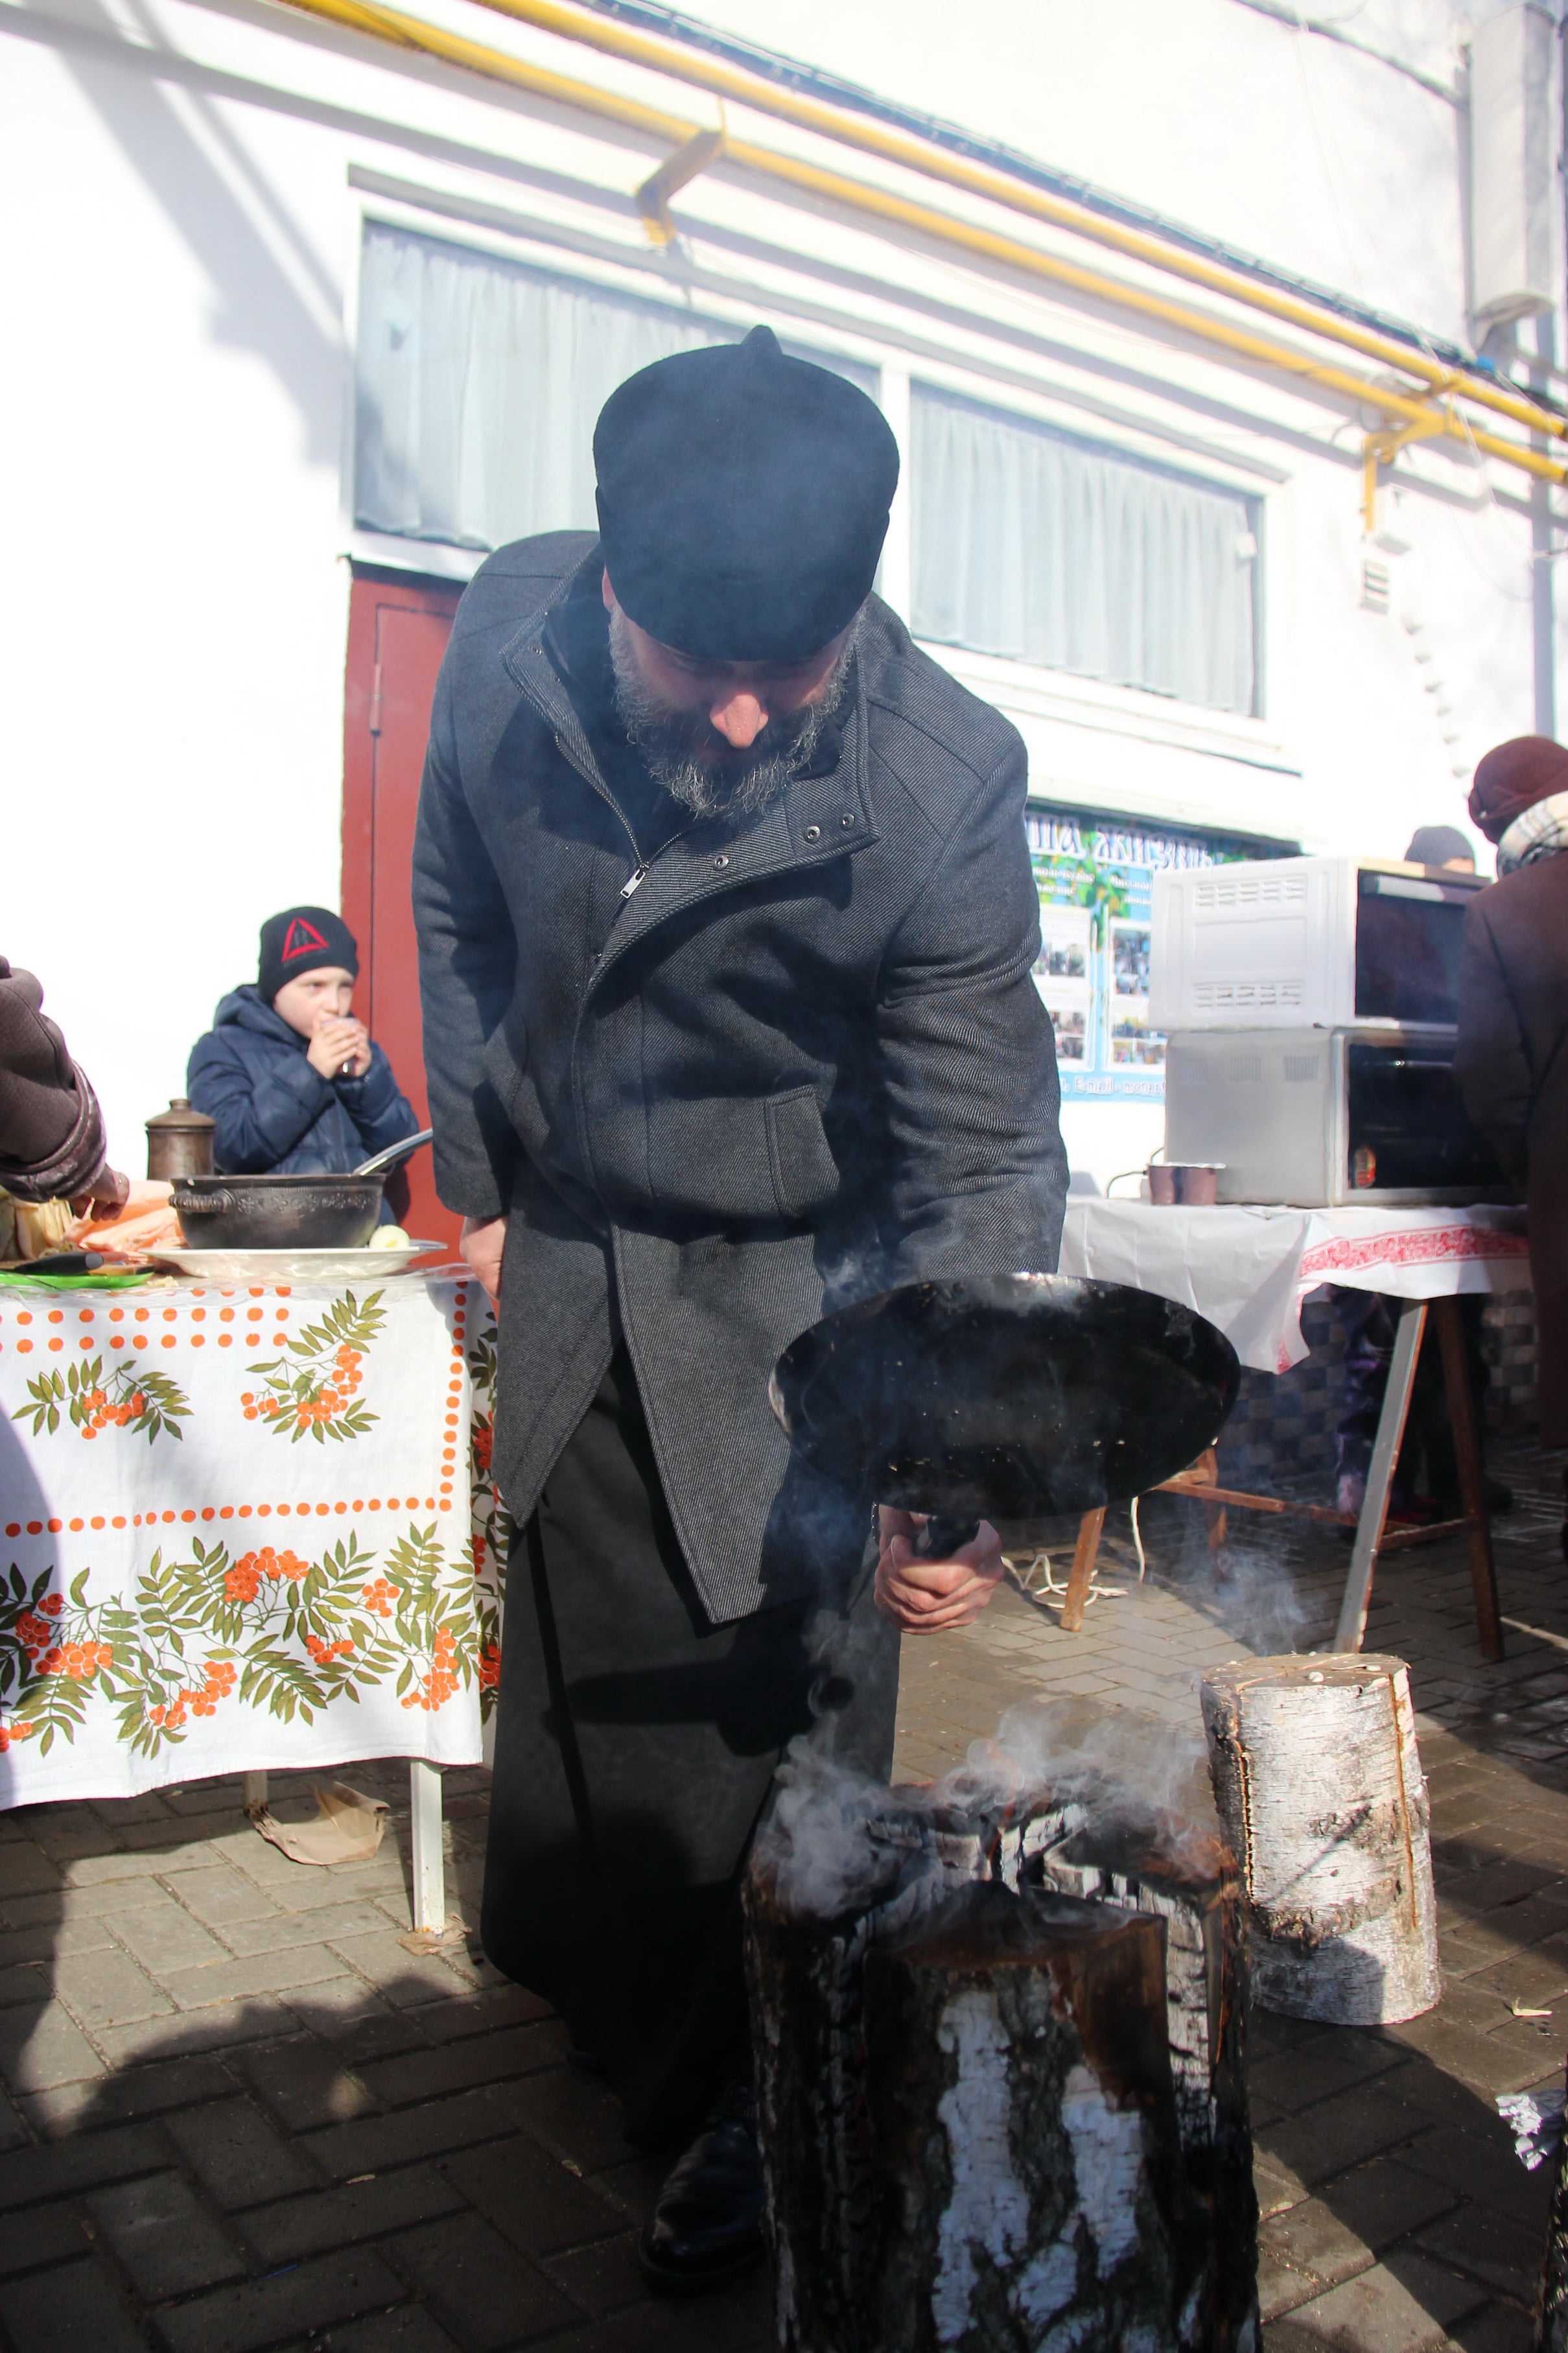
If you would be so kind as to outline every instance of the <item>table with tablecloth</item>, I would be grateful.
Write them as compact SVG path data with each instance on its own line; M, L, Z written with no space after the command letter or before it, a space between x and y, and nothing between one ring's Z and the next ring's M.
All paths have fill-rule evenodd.
M0 1808L61 1798L124 1797L170 1781L405 1756L437 1767L478 1762L499 1670L498 1618L507 1525L488 1477L495 1331L482 1291L457 1273L331 1284L162 1282L121 1292L4 1288L0 1307Z
M1059 1263L1063 1273L1129 1283L1191 1307L1225 1332L1246 1366L1282 1375L1310 1353L1300 1329L1300 1308L1310 1293L1325 1283L1382 1293L1402 1302L1390 1374L1336 1636L1339 1648L1358 1648L1379 1551L1414 1540L1408 1532L1386 1532L1389 1495L1429 1303L1465 1294L1528 1290L1531 1282L1524 1211L1507 1206L1310 1208L1244 1205L1191 1208L1074 1196L1068 1201ZM1500 1656L1493 1573L1475 1451L1461 1444L1461 1478L1468 1476L1477 1493L1465 1510L1483 1648ZM1452 1403L1460 1378L1449 1361L1458 1342L1448 1330L1443 1337Z

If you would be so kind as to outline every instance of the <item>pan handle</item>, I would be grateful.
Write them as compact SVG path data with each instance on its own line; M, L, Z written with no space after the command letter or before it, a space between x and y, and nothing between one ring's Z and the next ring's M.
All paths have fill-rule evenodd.
M351 1173L358 1178L380 1174L395 1166L416 1148L433 1140L434 1128L427 1128L396 1143L353 1169Z
M171 1193L170 1203L183 1222L186 1217L228 1212L236 1207L235 1198L226 1190L219 1189L195 1196L181 1193L177 1188Z
M978 1535L981 1523L973 1519L938 1514L931 1515L919 1534L913 1548L917 1558L952 1559L962 1547Z

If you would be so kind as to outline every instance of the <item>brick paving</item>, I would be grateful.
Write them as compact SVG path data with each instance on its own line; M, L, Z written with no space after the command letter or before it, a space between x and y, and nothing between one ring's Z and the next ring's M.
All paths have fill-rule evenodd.
M409 1950L406 1784L400 1767L369 1766L345 1777L394 1806L393 1830L375 1862L327 1872L292 1865L244 1821L237 1780L0 1815L0 2327L10 2353L469 2353L538 2343L569 2353L763 2353L771 2340L762 2280L690 2307L649 2299L634 2268L634 2235L662 2168L627 2147L604 2090L566 2066L559 2023L458 1942L433 1954ZM1545 2180L1521 2169L1491 2104L1498 2094L1556 2079L1568 2010L1568 1597L1553 1472L1519 1443L1496 1450L1521 1505L1499 1525L1500 1573L1511 1654L1499 1668L1478 1659L1463 1554L1447 1545L1398 1556L1380 1576L1368 1643L1410 1659L1434 1812L1446 1992L1432 2016L1382 2032L1321 2030L1255 2013L1250 2047L1268 2353L1521 2348L1544 2226ZM1094 1603L1083 1635L1064 1637L1050 1612L1011 1590L966 1634L907 1645L899 1770L940 1773L1021 1699L1070 1701L1077 1720L1114 1708L1144 1748L1181 1761L1196 1740L1194 1672L1221 1658L1326 1641L1347 1556L1341 1541L1239 1519L1217 1576L1194 1506L1159 1504L1144 1513L1150 1574L1141 1589L1124 1530L1107 1544L1105 1579L1125 1589ZM474 1921L487 1782L478 1770L447 1775L450 1900ZM306 1783L273 1777L274 1810L306 1810Z

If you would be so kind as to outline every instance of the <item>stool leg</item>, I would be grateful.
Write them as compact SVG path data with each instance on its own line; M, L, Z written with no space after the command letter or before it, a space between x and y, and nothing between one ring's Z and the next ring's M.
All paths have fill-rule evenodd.
M1483 1656L1492 1662L1501 1661L1504 1651L1475 1406L1465 1353L1458 1298L1449 1296L1434 1302L1464 1515L1479 1642Z
M1104 1506L1082 1515L1059 1623L1063 1631L1077 1632L1082 1629L1085 1608L1098 1553L1105 1515Z
M1335 1638L1336 1651L1359 1651L1363 1639L1374 1569L1384 1530L1394 1475L1404 1434L1426 1316L1426 1303L1415 1299L1401 1305L1392 1358Z
M247 1814L266 1808L268 1795L268 1778L266 1771L258 1772L247 1772L242 1775L242 1805Z
M442 1828L442 1780L440 1767L419 1758L410 1761L411 1848L414 1930L440 1934L446 1927Z

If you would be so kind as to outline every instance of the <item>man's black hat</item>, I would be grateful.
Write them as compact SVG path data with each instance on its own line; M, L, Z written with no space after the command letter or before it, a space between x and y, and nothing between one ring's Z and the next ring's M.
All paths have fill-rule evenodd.
M741 343L672 354L619 385L601 412L594 439L603 555L617 600L628 616L658 641L704 659L793 661L814 654L847 625L871 589L899 473L898 446L878 406L845 377L784 353L772 330L758 326Z

